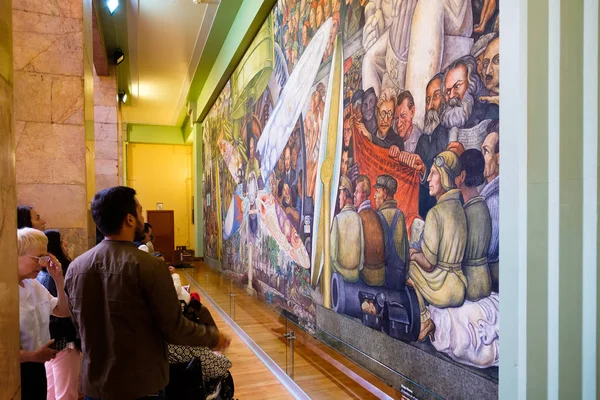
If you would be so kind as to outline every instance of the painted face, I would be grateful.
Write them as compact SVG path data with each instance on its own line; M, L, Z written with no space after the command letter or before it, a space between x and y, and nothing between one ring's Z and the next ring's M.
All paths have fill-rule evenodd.
M476 59L477 65L477 72L482 81L485 82L485 77L483 73L483 63L485 52L485 51L478 55Z
M302 32L302 43L305 47L308 43L308 27L305 25L303 25Z
M380 208L383 203L385 202L386 194L386 193L385 189L381 188L376 188L374 195L375 204L377 208Z
M434 79L429 85L426 90L426 111L432 110L439 110L440 106L442 102L441 83L441 79Z
M285 171L288 172L290 171L291 165L291 153L289 147L285 149L284 156L284 161Z
M349 161L348 156L348 151L343 151L341 159L341 171L342 175L346 175L347 173Z
M292 201L291 194L291 190L288 184L284 184L283 192L282 194L282 198L283 202L287 204L287 205L291 205Z
M407 140L412 128L412 124L415 110L415 107L409 108L408 105L408 99L404 99L401 104L397 107L396 111L397 117L397 129L399 134L403 140Z
M492 181L498 175L499 171L499 154L496 154L495 149L497 143L499 138L498 133L494 132L488 134L484 141L482 145L482 153L484 157L485 163L484 172L484 176L488 182Z
M351 124L349 119L344 120L344 127L343 134L344 134L343 138L344 142L343 141L344 147L348 148L350 146L350 142L352 137L352 129Z
M433 166L427 180L429 184L429 192L430 196L436 197L441 196L444 192L441 183L441 177L437 167Z
M485 87L489 90L491 94L497 95L499 92L499 37L490 42L484 53L484 56L482 66L482 72L484 76L484 81Z
M42 231L44 231L46 227L46 222L39 214L36 210L32 208L30 211L32 226L32 228Z
M431 319L439 329L439 336L437 331L433 346L439 351L461 363L481 368L498 365L499 359L499 303L497 294L493 294L476 302L467 302L461 307L443 309L432 307L431 312Z
M294 148L291 153L291 159L292 167L295 168L297 167L298 152L296 148Z
M358 209L360 206L367 198L368 197L365 190L365 182L359 182L357 185L354 195L354 206Z
M249 142L249 155L251 160L253 160L255 156L255 145L254 140L252 137Z
M374 93L370 93L363 99L362 108L362 114L364 117L365 121L371 121L373 118L375 114L376 106L377 101L376 96Z
M467 90L468 86L468 71L466 66L461 64L448 72L446 76L445 85L445 95L446 101L453 98L459 98L462 102L463 97Z
M393 100L388 100L390 101L385 101L381 103L378 109L377 116L377 123L379 131L383 134L387 134L388 130L390 129L394 114L394 109L393 111L394 104Z
M339 193L339 205L340 209L344 207L346 204L346 199L347 199L345 190L340 190Z
M30 279L35 279L41 269L49 265L49 260L47 256L47 247L43 245L32 248L28 254L18 257L18 272L19 280Z

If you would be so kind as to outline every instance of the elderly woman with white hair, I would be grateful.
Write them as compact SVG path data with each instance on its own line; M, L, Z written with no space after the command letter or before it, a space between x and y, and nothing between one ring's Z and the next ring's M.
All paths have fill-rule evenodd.
M31 228L25 228L17 230L18 242L18 269L20 304L20 331L21 393L23 399L36 399L45 400L47 393L46 373L44 363L54 358L57 352L51 348L53 342L50 338L49 323L51 314L58 317L69 317L70 313L64 288L64 281L61 265L56 258L47 251L48 240L44 232ZM45 266L56 284L58 297L52 296L44 286L35 279L40 270Z

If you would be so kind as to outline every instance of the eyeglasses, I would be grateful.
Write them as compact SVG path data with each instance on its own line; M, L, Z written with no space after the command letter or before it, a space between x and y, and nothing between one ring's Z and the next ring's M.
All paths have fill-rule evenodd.
M38 261L39 266L40 265L45 265L43 264L49 263L50 259L51 258L47 255L43 256L39 256L27 255L28 257L39 260Z
M393 111L389 110L391 111L381 111L379 114L380 118L383 119L390 119L393 115Z

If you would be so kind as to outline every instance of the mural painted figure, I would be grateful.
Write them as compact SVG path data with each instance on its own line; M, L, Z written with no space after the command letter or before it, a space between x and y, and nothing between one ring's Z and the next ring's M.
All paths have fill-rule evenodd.
M331 302L332 315L357 328L365 326L384 333L383 345L368 355L379 360L388 360L386 353L400 345L435 355L441 363L450 362L497 383L499 336L499 119L500 93L498 0L279 0L203 123L205 240L206 256L220 260L224 273L252 288L266 302L284 309L311 334L318 330L317 315ZM394 359L387 367L404 373ZM331 183L321 174L333 170Z

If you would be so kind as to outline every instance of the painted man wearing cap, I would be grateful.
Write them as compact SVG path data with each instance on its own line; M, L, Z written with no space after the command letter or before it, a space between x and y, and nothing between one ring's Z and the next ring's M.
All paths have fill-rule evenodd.
M468 149L460 156L461 172L456 179L456 185L461 191L464 203L464 209L467 222L467 243L462 268L468 283L466 296L466 300L475 301L491 295L491 280L487 256L492 233L492 228L490 214L484 197L479 195L477 187L484 183L484 158L481 152L475 149Z
M394 198L398 185L396 179L388 175L379 175L374 186L375 190L375 202L384 233L385 259L385 287L398 290L404 288L406 281L406 276L407 265L409 261L409 247L404 213L398 207L397 201Z
M371 201L369 197L371 193L371 182L368 176L364 175L359 175L356 181L356 188L354 194L354 205L357 209L362 222L364 237L364 267L361 272L361 276L367 285L376 286L381 286L384 282L385 252L384 239L384 235L380 220L377 213L372 207Z
M339 193L340 213L335 216L332 223L330 243L332 267L348 282L356 282L363 267L363 257L364 239L362 222L360 217L353 205L353 200L352 193L354 192L352 182L346 176L342 176L340 182Z
M430 194L437 198L437 203L427 214L423 235L421 250L410 249L409 284L415 288L421 313L421 330L418 340L423 342L428 336L433 342L434 338L435 326L426 307L426 302L437 308L456 307L463 305L466 293L467 281L462 271L462 265L467 239L467 222L460 198L461 193L456 187L455 181L461 171L460 161L457 155L450 151L443 151L435 159L428 178Z

